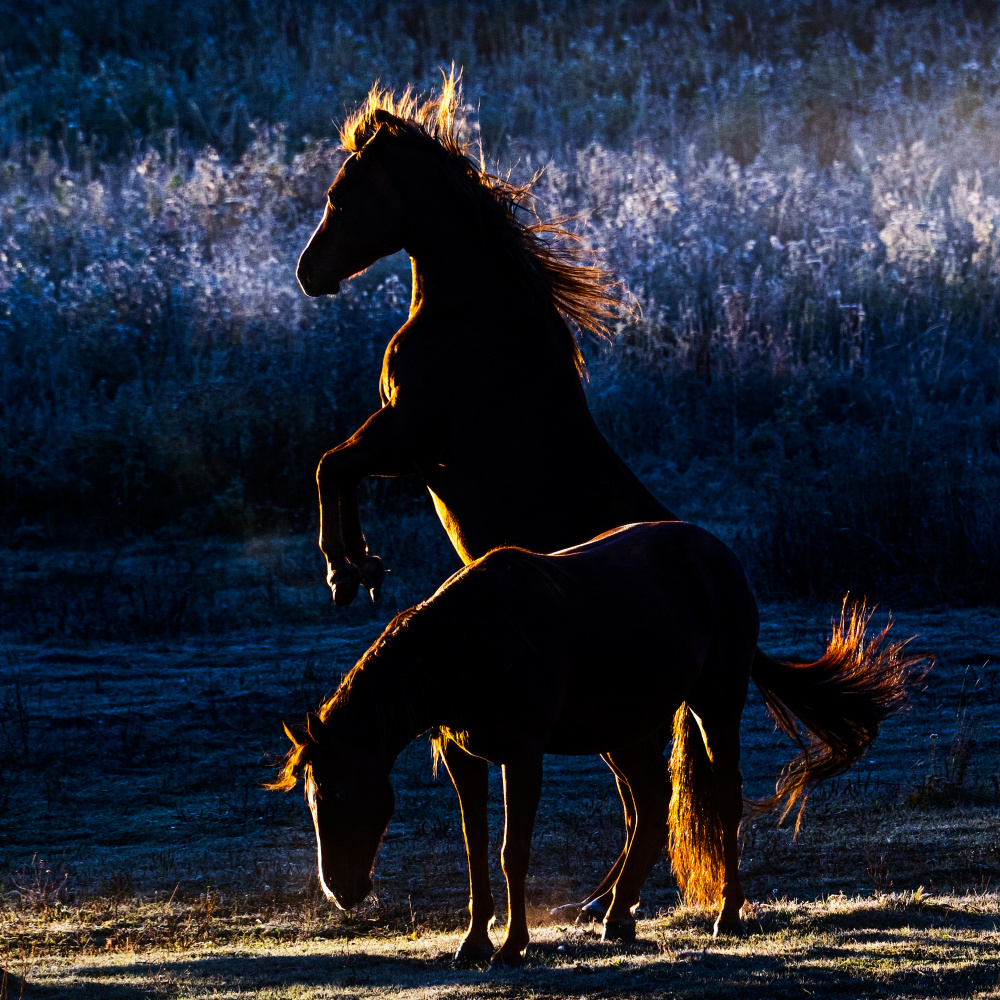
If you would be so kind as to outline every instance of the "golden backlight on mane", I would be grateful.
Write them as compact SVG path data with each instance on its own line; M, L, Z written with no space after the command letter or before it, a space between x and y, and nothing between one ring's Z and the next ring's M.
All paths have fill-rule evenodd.
M362 107L348 116L340 130L340 138L345 149L352 153L358 152L377 130L376 111L386 112L406 122L417 126L429 136L437 140L450 152L463 156L467 155L468 145L459 138L457 133L466 122L460 71L457 75L453 64L449 73L442 73L443 81L440 95L425 98L415 92L412 85L408 85L399 98L377 81L370 90Z
M496 245L510 244L511 252L521 257L542 291L548 295L559 312L576 327L598 337L610 338L613 320L622 313L623 287L609 271L595 264L593 255L566 226L570 219L541 220L532 197L531 188L537 176L521 186L486 170L480 149L479 163L470 156L470 146L463 135L469 132L460 74L453 68L443 75L441 94L424 97L408 86L399 97L376 81L362 106L346 119L339 133L345 150L356 154L379 128L381 115L388 114L399 120L395 127L436 142L456 160L466 178L502 211ZM583 371L583 358L573 340L572 349L577 370ZM524 212L534 221L521 221Z
M350 700L353 689L362 671L386 652L396 640L406 636L409 623L420 606L397 614L376 641L358 662L343 678L334 693L322 703L315 714L320 723L326 723L337 708L343 709ZM310 763L311 753L315 743L313 735L308 728L299 734L285 723L284 730L292 745L280 765L280 770L273 781L263 785L266 789L276 791L289 791L295 788L306 766ZM312 718L311 712L306 718Z

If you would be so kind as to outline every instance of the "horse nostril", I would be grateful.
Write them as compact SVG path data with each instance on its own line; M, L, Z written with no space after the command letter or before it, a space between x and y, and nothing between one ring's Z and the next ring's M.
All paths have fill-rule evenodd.
M297 280L303 292L307 295L313 296L312 285L312 278L310 272L300 264L297 268L296 273Z

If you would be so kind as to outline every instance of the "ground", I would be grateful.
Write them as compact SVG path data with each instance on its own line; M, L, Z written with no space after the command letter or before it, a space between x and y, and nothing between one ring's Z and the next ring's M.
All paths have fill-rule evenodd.
M5 895L0 913L0 955L11 976L25 976L30 996L409 996L750 995L955 996L994 991L1000 978L1000 836L998 832L1000 609L930 609L898 612L894 629L938 662L914 685L910 709L887 724L863 765L815 794L797 838L770 816L748 816L744 824L742 868L749 904L745 939L712 942L709 917L681 907L665 858L646 884L637 946L623 949L599 944L599 927L554 923L547 908L585 895L618 853L621 823L614 786L599 759L548 758L528 886L534 937L523 972L457 971L449 964L464 917L466 881L457 804L448 782L433 777L427 739L413 742L393 771L398 803L377 863L374 896L351 915L332 910L317 891L312 831L299 791L284 795L261 789L285 747L281 719L297 720L324 697L380 630L379 618L333 617L330 624L139 642L31 642L12 634L4 644L0 849ZM774 654L815 657L836 607L782 603L763 606L761 646ZM745 774L749 796L764 794L791 751L753 694L744 716ZM493 838L499 844L500 812L494 795ZM20 981L10 977L5 995L19 996Z

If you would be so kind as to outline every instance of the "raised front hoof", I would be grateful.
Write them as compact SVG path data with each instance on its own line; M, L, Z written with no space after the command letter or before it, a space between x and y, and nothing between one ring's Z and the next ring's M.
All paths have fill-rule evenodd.
M363 581L361 572L352 564L346 564L337 569L329 581L334 603L338 606L347 606L353 601L357 594Z
M388 570L386 570L378 556L371 556L365 560L361 572L363 584L373 604L379 600L383 583Z
M575 918L582 912L584 904L576 903L569 903L550 908L549 915L558 919L571 919Z
M494 945L490 942L476 942L464 939L454 957L455 964L462 967L474 966L490 962L494 954Z
M713 937L717 938L722 937L741 937L745 935L746 931L745 924L739 918L723 920L719 917L714 924Z
M634 943L636 939L636 925L634 919L605 920L601 941L609 943Z

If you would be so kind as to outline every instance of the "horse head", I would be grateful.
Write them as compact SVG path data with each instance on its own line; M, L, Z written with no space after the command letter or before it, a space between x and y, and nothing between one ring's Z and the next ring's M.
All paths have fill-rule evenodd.
M386 772L379 766L378 757L342 732L333 717L324 721L316 714L308 713L306 730L284 727L294 749L286 766L286 782L278 782L275 787L292 784L300 772L305 777L306 795L316 831L318 863L321 885L326 896L343 910L359 904L372 890L371 875L378 847L394 808L394 794Z
M374 131L364 144L346 160L327 193L327 202L322 219L299 258L296 275L301 288L309 296L337 294L341 281L363 271L373 263L402 249L404 242L402 223L405 205L397 186L391 176L395 150L393 140L402 122L386 112L376 111L373 116Z

